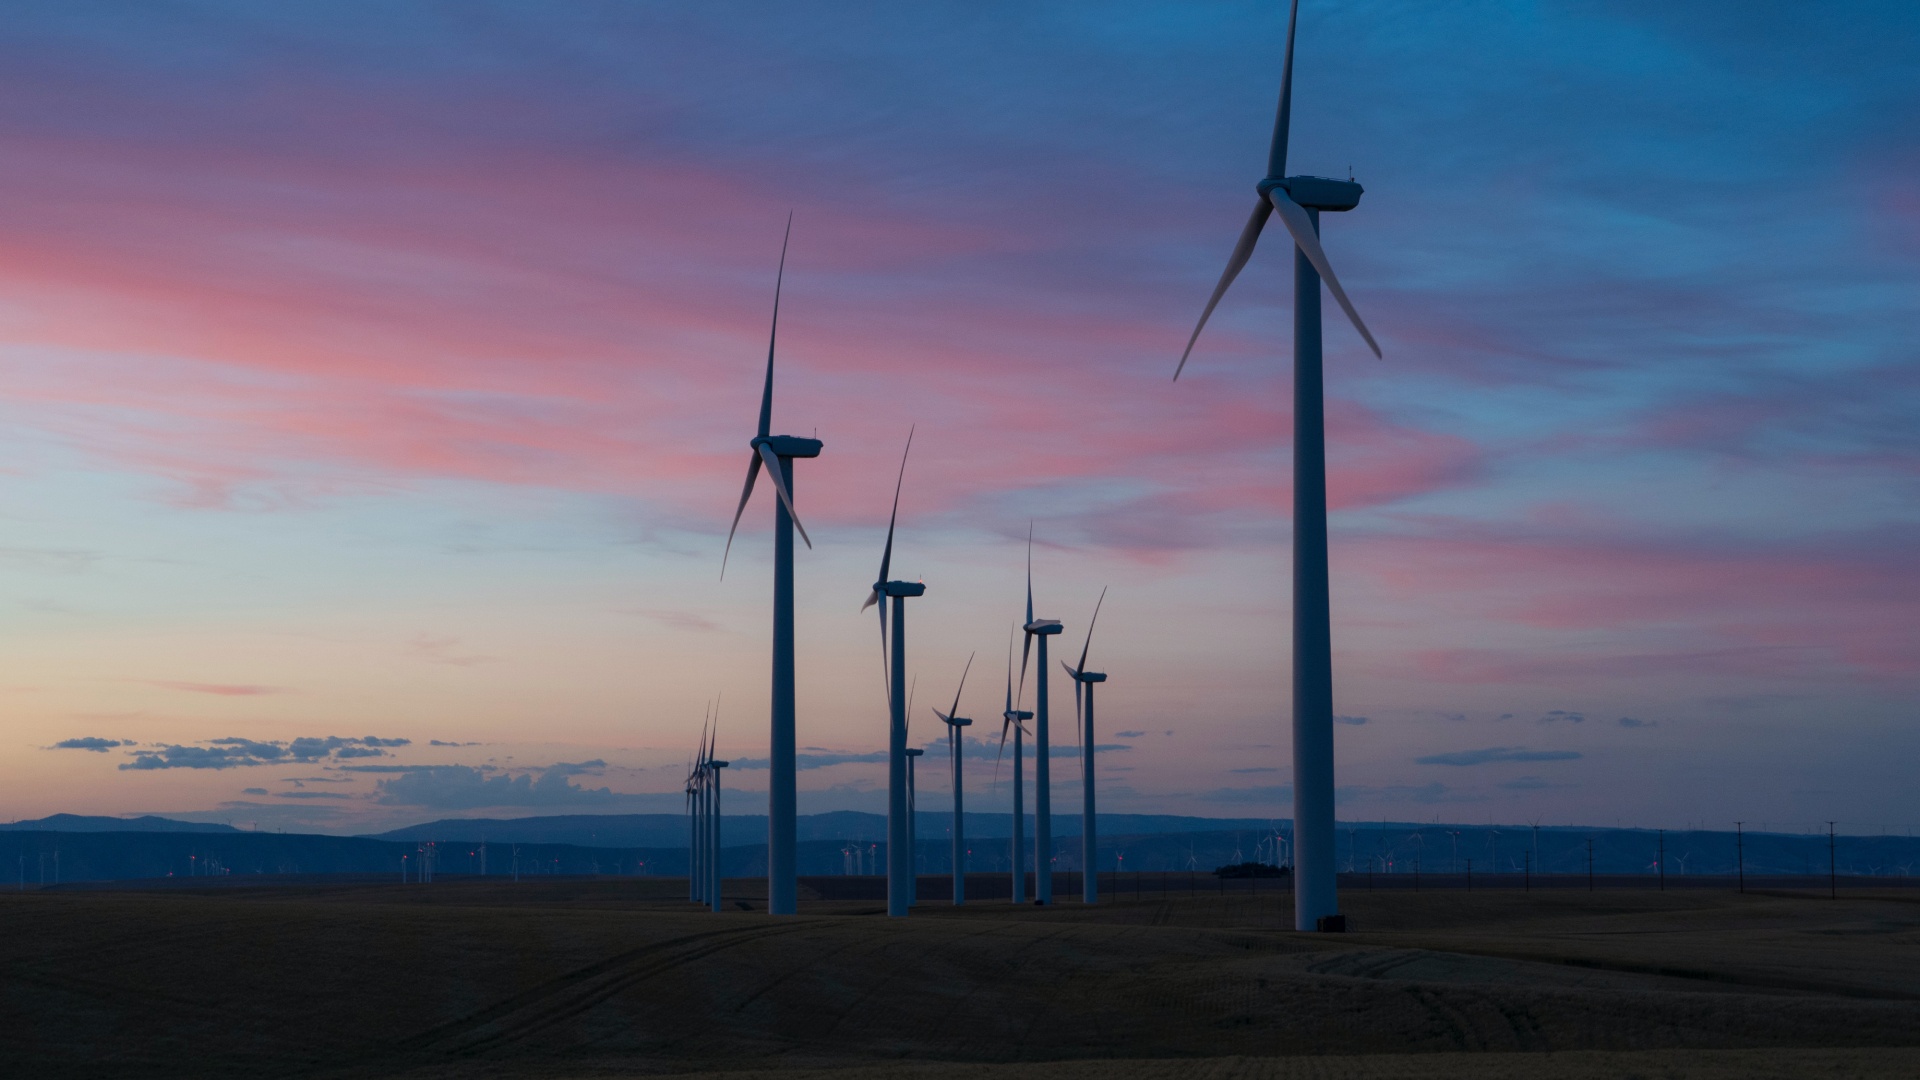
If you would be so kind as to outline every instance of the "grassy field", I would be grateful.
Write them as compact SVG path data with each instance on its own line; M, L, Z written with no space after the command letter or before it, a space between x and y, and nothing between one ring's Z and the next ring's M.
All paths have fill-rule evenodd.
M628 879L321 885L0 893L0 1075L29 1077L374 1076L518 1078L683 1075L966 1078L1651 1077L1920 1076L1920 898L1910 893L1825 897L1689 892L1349 892L1344 899L1355 933L1317 936L1291 934L1285 894L1120 896L1098 908L922 907L910 920L886 920L872 902L811 902L797 918L692 911L671 881ZM738 898L757 908L757 883L739 882Z

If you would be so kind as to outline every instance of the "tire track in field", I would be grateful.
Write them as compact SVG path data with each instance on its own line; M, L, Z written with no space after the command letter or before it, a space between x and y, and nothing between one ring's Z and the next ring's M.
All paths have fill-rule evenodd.
M531 1035L572 1018L641 981L744 943L812 928L811 922L785 925L729 928L686 935L633 949L567 973L463 1017L402 1040L396 1047L404 1051L473 1055Z

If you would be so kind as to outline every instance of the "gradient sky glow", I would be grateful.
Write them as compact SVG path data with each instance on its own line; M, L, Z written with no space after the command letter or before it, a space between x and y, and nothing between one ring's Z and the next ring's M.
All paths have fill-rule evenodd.
M771 495L762 485L722 583L719 556L752 436L780 228L793 210L774 429L826 440L795 486L815 547L798 559L802 809L880 809L885 715L875 625L857 612L877 562L900 444L917 423L895 569L930 586L910 614L918 742L975 650L964 708L990 735L1032 519L1038 614L1064 619L1074 654L1101 586L1103 805L1119 811L1286 816L1289 254L1270 238L1215 318L1179 385L1168 378L1263 172L1286 15L1281 3L1044 5L514 4L66 4L13 12L0 44L0 816L145 812L349 832L455 814L677 809L684 759L718 694L723 757L765 757ZM1842 820L1844 829L1904 828L1920 817L1920 65L1920 11L1907 4L1708 4L1307 3L1302 10L1291 169L1360 179L1363 206L1325 221L1327 251L1387 353L1375 362L1330 305L1327 332L1339 771L1342 817L1659 824ZM938 750L922 775L934 808L946 784ZM728 777L744 813L765 773Z

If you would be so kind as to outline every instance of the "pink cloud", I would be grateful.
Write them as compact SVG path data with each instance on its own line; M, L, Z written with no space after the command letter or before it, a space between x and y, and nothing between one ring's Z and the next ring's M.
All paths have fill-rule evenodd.
M1912 612L1920 605L1920 578L1911 555L1920 540L1901 530L1822 536L1799 541L1756 542L1729 537L1684 539L1631 536L1596 528L1588 530L1431 523L1422 536L1357 538L1347 550L1345 565L1369 573L1396 593L1428 602L1448 598L1458 617L1559 632L1606 632L1640 637L1639 645L1582 645L1581 669L1627 676L1660 668L1748 675L1790 675L1819 668L1900 680L1920 674L1920 645L1910 632ZM1428 676L1456 681L1497 680L1556 669L1550 651L1510 659L1470 650L1444 649L1420 654L1417 666ZM1648 641L1687 642L1653 652Z
M182 691L222 696L257 696L293 692L286 688L246 684L221 684L165 680L149 680L151 685Z

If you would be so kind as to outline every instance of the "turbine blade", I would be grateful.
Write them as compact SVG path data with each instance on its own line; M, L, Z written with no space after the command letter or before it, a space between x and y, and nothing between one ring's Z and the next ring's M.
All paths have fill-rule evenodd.
M770 479L781 501L785 506L796 528L809 549L811 549L811 542L799 518L790 493L787 487L776 456L767 444L761 443L758 447L759 457L767 467Z
M890 660L888 649L886 603L883 598L878 604L879 614L880 640L882 651L883 686L886 690L889 709L891 705Z
M1078 666L1080 670L1084 670L1086 666L1091 637L1103 601L1106 590L1104 586L1102 593L1097 601L1095 611L1090 621L1087 635Z
M910 451L914 428L910 426L910 431L896 483L896 489L890 514L889 527L878 578L878 583L884 583L888 580L899 498L904 478L904 470Z
M1272 205L1292 235L1296 244L1322 278L1332 294L1377 358L1383 358L1379 347L1338 281L1320 243L1312 220L1305 210L1291 200L1283 189L1276 188L1268 195Z
M903 712L904 723L906 731L911 732L911 706L914 694L917 689L917 674L911 681L905 710Z
M1023 702L1024 690L1024 680L1033 638L1033 634L1027 634L1023 640L1022 648L1020 673L1016 698L1016 707Z
M958 715L957 705L964 687L965 681L975 654L970 653L969 659L963 671L963 675L957 688L953 704L950 709L950 715L942 718L947 720L952 715Z
M1276 114L1276 120L1270 146L1268 178L1284 179L1289 138L1292 73L1298 0L1293 0L1290 10L1283 66L1282 84Z
M1079 673L1075 670L1074 674L1075 702L1075 719L1076 741L1085 744L1084 734L1082 697L1083 683L1078 677Z
M873 606L879 601L880 597L877 589L871 590L869 594L860 609L861 613Z
M763 438L771 435L770 427L773 389L774 359L780 297L784 274L784 264L791 232L792 212L790 212L783 243L776 283L776 292L769 341L769 349L762 402L758 422L758 435Z
M1030 624L1034 619L1032 595L1032 545L1033 525L1030 520L1030 529L1027 556L1026 622Z
M1018 628L1010 629L1005 706L1003 711L1010 714L1014 709L1012 656L1013 652L1013 640Z
M1257 205L1245 226L1224 270L1193 332L1176 368L1174 380L1178 379L1202 330L1225 293L1249 260L1271 211L1270 203L1263 199Z
M1003 725L998 748L996 755L993 785L997 791L998 774L1005 747L1008 727L1012 724L1011 709L1009 713L1003 714Z
M750 459L750 466L726 545L723 551L723 564L720 575L723 580L731 543L754 487L755 481L761 467L761 459L757 454Z

